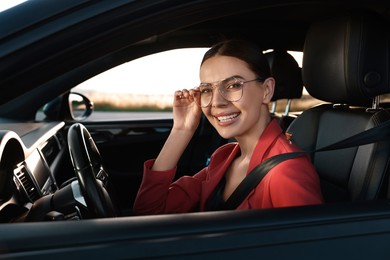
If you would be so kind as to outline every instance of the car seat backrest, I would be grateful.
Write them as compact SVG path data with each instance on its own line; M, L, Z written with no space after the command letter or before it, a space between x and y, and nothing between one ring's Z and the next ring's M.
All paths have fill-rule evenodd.
M267 57L270 67L272 76L275 78L275 89L274 94L272 99L273 103L273 107L271 111L272 115L279 120L279 123L284 130L286 130L288 126L295 118L295 116L289 114L289 110L292 99L297 99L302 96L303 86L301 74L301 69L298 64L294 57L285 50L279 50L277 49L271 52L268 52L264 55ZM284 114L278 116L275 110L277 101L284 99L287 101L285 109Z
M292 135L291 140L304 150L313 150L356 134L390 119L390 114L388 110L369 107L377 96L390 92L389 85L389 57L388 34L383 22L370 14L346 14L316 23L309 29L305 42L302 69L303 83L310 95L320 100L328 102L305 111L293 121L287 130ZM385 187L384 183L388 173L390 153L390 144L388 140L383 142L345 149L316 153L312 155L312 160L320 176L323 194L326 201L368 200L381 198Z

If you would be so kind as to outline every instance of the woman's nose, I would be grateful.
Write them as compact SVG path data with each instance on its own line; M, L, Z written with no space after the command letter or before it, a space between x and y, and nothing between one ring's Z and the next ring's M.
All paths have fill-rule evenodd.
M217 107L218 106L226 105L228 101L223 97L217 87L213 91L212 95L211 106Z

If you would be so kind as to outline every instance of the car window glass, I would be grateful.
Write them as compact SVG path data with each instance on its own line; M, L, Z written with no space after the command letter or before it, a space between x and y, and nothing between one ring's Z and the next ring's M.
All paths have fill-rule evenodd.
M80 93L88 97L94 104L94 112L87 120L95 121L106 120L123 120L157 118L172 118L171 107L173 94L175 90L186 88L189 89L199 85L198 73L201 60L207 48L190 48L188 49L179 49L158 53L140 58L123 64L113 68L90 79L75 87L72 91ZM295 103L291 108L291 112L299 112L319 102L312 99L305 89L303 98ZM295 52L291 51L290 53L297 61L300 66L302 66L302 52ZM283 101L277 103L277 110L282 113L286 107Z
M159 116L172 118L171 107L174 91L185 88L189 89L199 85L199 78L198 73L201 60L207 48L192 48L190 49L178 49L159 53L147 56L134 60L113 68L90 79L75 87L72 91L82 93L94 102L94 111L88 120L121 119L145 118Z

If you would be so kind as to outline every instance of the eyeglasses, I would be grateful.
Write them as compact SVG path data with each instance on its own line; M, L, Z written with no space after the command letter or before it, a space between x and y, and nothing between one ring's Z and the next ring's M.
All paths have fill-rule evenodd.
M244 81L235 77L231 77L214 83L201 83L197 90L193 94L196 102L200 107L205 108L210 106L212 100L214 85L218 90L218 91L224 99L228 101L233 102L239 101L242 97L243 93L243 85L250 82L257 81L263 82L265 79L257 78L252 80Z

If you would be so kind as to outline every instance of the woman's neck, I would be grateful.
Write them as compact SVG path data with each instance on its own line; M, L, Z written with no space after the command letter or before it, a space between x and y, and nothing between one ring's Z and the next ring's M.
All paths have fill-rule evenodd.
M271 120L271 116L267 116L264 120L259 120L259 122L256 126L252 128L252 131L248 132L241 136L236 137L236 139L240 146L241 154L239 157L242 161L249 160L252 156L253 152L261 136Z

